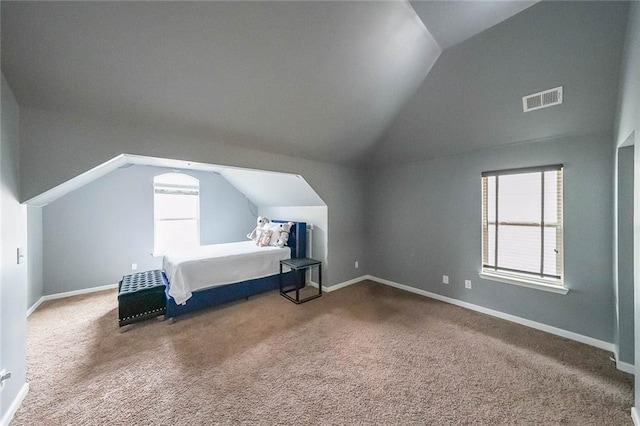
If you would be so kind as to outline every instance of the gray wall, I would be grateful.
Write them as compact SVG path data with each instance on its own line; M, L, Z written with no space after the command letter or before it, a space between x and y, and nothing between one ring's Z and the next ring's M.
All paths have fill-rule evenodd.
M640 130L640 3L631 1L628 17L627 30L622 62L618 95L618 106L615 124L615 148L621 147L625 144L631 145L637 141ZM634 325L635 367L636 377L640 377L640 263L637 258L637 253L640 253L640 149L634 149L634 248L635 258L633 262L634 272ZM640 409L640 380L635 380L635 407ZM629 315L629 313L621 312L621 316Z
M375 276L606 341L613 342L612 234L611 218L613 201L611 192L612 158L610 135L593 135L516 145L508 147L477 151L427 162L401 166L391 166L371 173L369 213L367 217L370 253L368 272ZM478 274L481 268L481 192L480 177L482 171L540 165L564 163L565 283L571 289L567 296L479 279ZM471 279L473 288L469 291L464 288L464 279ZM442 284L442 274L450 275L450 285Z
M27 211L28 257L28 277L27 300L27 308L31 307L44 295L43 278L43 216L42 218L43 209L39 207L28 206Z
M117 170L47 205L43 210L44 276L44 294L53 294L117 283L123 275L131 273L131 263L137 263L140 271L161 268L161 257L152 257L153 245L153 195L152 184L154 176L173 171L169 169L147 166L134 166ZM255 224L255 219L251 213L246 198L222 177L210 172L184 170L180 171L200 180L200 191L201 245L244 240ZM253 212L257 211L256 206L251 206Z
M26 208L19 203L19 114L19 108L3 74L1 80L1 127L0 150L0 231L2 236L0 244L0 369L5 368L14 374L0 394L0 418L1 420L25 383L26 331L27 279L27 263L17 264L17 247L27 248L27 219Z
M20 121L22 180L23 184L22 199L26 200L51 188L122 153L134 154L291 173L302 175L328 206L328 267L325 279L327 284L334 284L352 279L363 274L353 268L353 261L364 258L363 225L362 214L364 210L364 174L361 170L242 148L206 139L201 139L101 121L95 119L28 108L22 108Z
M624 363L634 364L634 310L633 301L634 297L633 274L634 249L633 244L633 212L634 146L629 146L618 149L618 159L617 212L617 245L618 253L616 261L617 273L615 277L615 286L617 301L616 343L618 348L618 359Z

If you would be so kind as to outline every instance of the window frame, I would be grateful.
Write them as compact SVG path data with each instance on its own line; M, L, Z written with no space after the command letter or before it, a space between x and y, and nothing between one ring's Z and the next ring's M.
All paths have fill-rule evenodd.
M158 243L158 222L169 221L180 221L195 220L196 224L196 238L195 245L199 246L201 242L200 204L200 180L185 173L175 172L170 172L154 176L152 183L153 207L153 248L152 255L155 257L161 257L166 254L166 250L159 250ZM193 195L197 196L196 203L196 213L194 218L181 218L161 219L157 217L156 202L156 197L158 193L158 189L163 190L165 194L184 195ZM187 180L193 182L192 184L156 183L157 178L170 176L168 175L176 175L182 178L188 178ZM184 192L195 192L195 194L189 194Z
M480 277L484 279L548 291L565 295L569 289L565 286L564 257L564 169L562 164L488 171L482 173L481 186L481 239L482 243ZM491 223L488 213L489 209L488 203L489 192L487 186L489 177L496 176L495 211L496 216L494 220L496 227L494 246L497 254L499 248L497 244L499 224L509 226L508 222L499 220L498 211L499 194L498 190L499 184L499 176L538 173L542 173L540 193L541 214L539 223L535 222L527 225L540 228L541 234L540 248L541 252L541 270L540 275L530 271L515 270L507 268L500 268L496 256L494 260L494 265L488 265L488 250L490 239L488 230ZM555 225L545 224L544 217L544 172L555 171L559 172L558 187L556 197L559 203L557 207L557 220ZM560 255L559 263L560 275L544 274L544 229L549 226L555 227L559 239ZM511 221L513 225L518 225L519 221Z

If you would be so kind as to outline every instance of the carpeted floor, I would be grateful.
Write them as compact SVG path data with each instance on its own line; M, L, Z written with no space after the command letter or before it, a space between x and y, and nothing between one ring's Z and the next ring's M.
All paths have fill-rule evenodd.
M34 312L28 320L27 377L31 389L11 425L205 425L218 423L279 424L487 424L631 425L632 377L616 370L607 352L451 305L365 281L298 306L273 293L180 318L174 325L150 319L121 334L117 331L117 304L115 290L47 302Z

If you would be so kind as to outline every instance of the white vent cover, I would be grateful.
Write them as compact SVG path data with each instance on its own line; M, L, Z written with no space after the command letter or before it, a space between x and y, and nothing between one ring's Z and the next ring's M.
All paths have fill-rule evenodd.
M563 101L563 87L562 86L551 89L525 96L522 98L523 106L523 111L526 112L561 104Z

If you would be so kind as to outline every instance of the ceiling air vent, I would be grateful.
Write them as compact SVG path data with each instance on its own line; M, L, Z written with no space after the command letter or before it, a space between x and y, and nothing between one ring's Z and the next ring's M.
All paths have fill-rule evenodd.
M522 97L523 107L523 111L526 112L548 107L555 105L562 104L563 100L563 87L562 86L555 88Z

